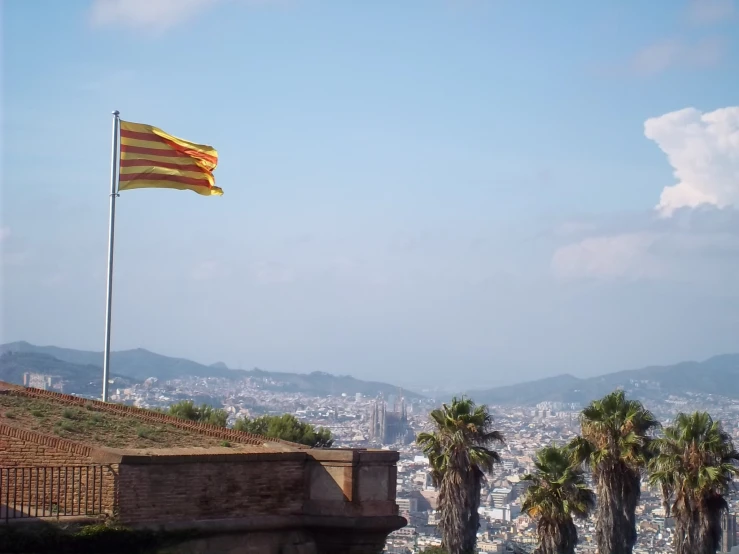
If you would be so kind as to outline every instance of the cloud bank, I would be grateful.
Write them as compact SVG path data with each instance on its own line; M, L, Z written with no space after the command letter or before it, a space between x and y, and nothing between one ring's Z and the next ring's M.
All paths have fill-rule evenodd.
M712 24L719 23L733 16L735 9L733 0L691 0L688 9L688 15L691 22L698 24Z
M104 26L115 24L138 28L165 29L183 22L199 14L218 3L221 0L94 0L90 14L92 24L96 26Z
M641 75L655 75L674 68L680 68L697 69L713 67L721 62L727 49L727 42L719 36L700 40L696 42L690 42L683 39L669 39L649 45L638 52L634 57L631 64L633 71Z
M656 143L667 157L677 182L664 187L655 210L623 221L600 221L596 224L571 222L569 228L574 229L576 237L555 250L551 262L551 268L555 276L563 280L587 279L640 281L644 280L689 282L706 286L723 285L724 289L739 293L739 201L739 107L728 107L705 113L689 108L669 113L645 121L645 136Z

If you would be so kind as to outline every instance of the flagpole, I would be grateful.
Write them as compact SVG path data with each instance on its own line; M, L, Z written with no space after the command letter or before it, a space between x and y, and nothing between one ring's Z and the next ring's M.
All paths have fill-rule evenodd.
M102 398L103 402L108 402L109 393L110 359L111 320L112 296L113 268L114 241L115 203L117 195L117 175L119 151L118 144L120 119L118 110L112 112L113 116L112 150L111 163L111 178L110 201L108 256L106 302L105 346L103 356L103 377Z

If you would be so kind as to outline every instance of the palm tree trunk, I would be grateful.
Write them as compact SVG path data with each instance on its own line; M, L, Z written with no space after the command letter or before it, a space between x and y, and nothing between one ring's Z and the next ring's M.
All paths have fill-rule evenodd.
M632 554L636 539L635 509L640 495L640 477L623 466L613 468L609 471L601 471L597 483L597 507L596 540L600 554Z
M469 511L469 516L467 523L463 548L463 552L474 552L477 540L477 534L480 524L479 512L481 488L484 475L478 470L474 470L469 473L468 507Z
M533 554L575 554L575 550L577 542L577 530L572 519L568 521L558 523L551 521L540 520L538 528L539 544Z
M465 554L465 547L468 523L469 485L467 476L468 472L463 469L456 468L450 469L444 475L441 482L439 494L439 504L442 508L439 525L442 536L442 547L450 554Z
M676 554L716 554L720 548L721 532L721 520L722 510L717 507L710 506L710 502L691 500L686 501L675 513L676 527Z
M716 554L720 547L722 533L721 518L723 510L713 506L704 501L701 505L697 515L698 522L697 526L698 530L698 542L696 551L700 554Z

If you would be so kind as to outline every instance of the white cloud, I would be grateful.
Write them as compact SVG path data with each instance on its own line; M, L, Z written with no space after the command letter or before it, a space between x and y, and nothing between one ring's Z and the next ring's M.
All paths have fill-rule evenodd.
M688 108L647 120L645 124L645 134L648 139L654 140L667 156L678 182L663 189L657 208L662 215L670 217L677 209L685 207L694 208L704 204L722 207L739 205L739 107L728 107L704 114L693 108Z
M564 280L597 279L607 281L638 281L683 282L705 287L720 285L725 289L739 292L739 210L706 208L699 210L682 209L680 215L667 219L659 218L655 214L626 226L619 232L601 230L600 234L584 238L562 246L555 251L551 261L552 272L558 278Z
M89 18L94 26L118 25L162 31L191 19L203 13L217 4L225 2L227 0L93 0ZM251 6L268 5L282 3L282 0L240 0L240 2Z
M556 249L551 260L551 269L555 276L567 280L589 278L608 280L668 280L715 285L720 283L732 290L739 290L739 214L739 143L739 107L728 107L705 113L689 108L669 113L645 121L645 136L656 143L666 155L678 183L664 187L655 211L637 219L603 221L595 228L588 230L591 220L582 226L577 222L567 224L567 228L576 230L575 237L560 233L554 235L568 242Z
M115 24L141 28L151 28L164 29L181 23L193 17L219 2L221 0L94 0L92 5L90 14L92 23L99 26Z
M563 279L593 278L614 279L630 279L659 278L663 273L664 269L659 259L650 252L650 248L660 236L649 232L634 232L610 236L590 237L576 243L564 246L556 251L552 260L552 268L556 276Z
M702 68L716 66L722 59L727 49L727 42L719 37L705 39L692 43L683 40L669 39L652 44L639 51L633 58L631 62L632 70L643 75L654 75L677 67L686 68Z
M691 0L688 9L688 15L690 20L695 23L704 24L712 24L719 23L731 17L734 12L734 4L733 0Z

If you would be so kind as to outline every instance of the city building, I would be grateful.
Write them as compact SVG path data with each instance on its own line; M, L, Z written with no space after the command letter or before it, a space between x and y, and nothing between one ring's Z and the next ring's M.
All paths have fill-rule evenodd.
M415 439L415 435L408 423L408 418L406 409L405 400L399 395L393 406L393 411L388 411L388 403L381 399L376 401L371 414L370 423L370 440L382 444L411 444Z
M53 378L51 375L42 374L38 373L26 372L23 375L23 385L27 387L31 387L43 390L48 390L52 388Z
M492 490L491 497L493 502L493 506L497 508L501 508L508 504L511 496L512 490L511 488L506 488L500 487Z
M737 541L737 533L739 529L737 525L737 517L728 511L724 511L721 521L722 532L721 543L721 552L730 552L734 546L739 546L739 541Z

